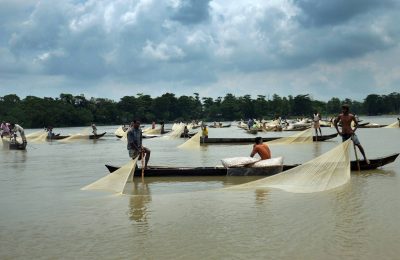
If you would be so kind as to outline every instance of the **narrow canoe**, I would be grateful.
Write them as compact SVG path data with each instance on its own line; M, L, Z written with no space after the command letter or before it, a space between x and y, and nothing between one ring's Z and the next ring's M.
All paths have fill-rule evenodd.
M64 139L70 137L69 135L63 136L59 134L55 134L57 135L53 135L52 137L48 137L47 135L46 140L50 141L53 140L59 140Z
M204 138L202 136L200 140L201 144L230 144L241 143L239 144L248 143L254 143L254 138ZM335 138L338 134L336 132L335 134L319 136L317 137L313 136L313 141L324 141ZM279 139L283 137L263 137L263 142L266 142Z
M89 139L98 139L102 137L107 133L105 131L104 133L96 135L89 135Z
M300 165L283 165L283 167L279 166L260 168L254 168L244 167L236 168L214 167L167 167L153 166L145 170L145 177L169 177L192 176L263 176L269 176L295 167ZM360 170L364 171L376 169L390 163L394 162L399 155L399 153L373 159L370 159L370 164L366 164L365 161L360 161ZM351 161L351 171L358 171L357 161ZM120 168L109 165L105 165L110 173ZM135 177L141 176L141 169L137 168L135 171Z
M231 127L231 124L227 124L229 125L224 125L220 126L216 125L218 126L211 125L207 127L211 128L226 128Z

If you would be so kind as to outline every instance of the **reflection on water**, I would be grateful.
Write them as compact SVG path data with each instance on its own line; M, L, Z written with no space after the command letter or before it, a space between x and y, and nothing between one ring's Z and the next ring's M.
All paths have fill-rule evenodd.
M149 185L145 182L134 180L131 186L129 192L127 193L131 195L129 201L129 209L130 207L129 215L129 219L136 222L147 222L147 215L148 205L151 201L151 196ZM125 193L127 192L125 189Z
M257 189L256 191L255 189L255 194L256 204L261 204L268 200L268 198L269 190L267 189Z

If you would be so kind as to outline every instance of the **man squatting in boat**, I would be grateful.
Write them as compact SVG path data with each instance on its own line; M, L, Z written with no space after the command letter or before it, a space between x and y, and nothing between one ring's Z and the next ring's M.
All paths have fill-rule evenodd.
M268 146L268 145L263 143L262 137L256 137L255 140L255 144L253 145L253 149L250 155L250 157L254 157L255 154L258 153L262 160L271 159L271 152Z
M357 129L358 125L358 123L354 115L350 113L349 112L349 105L343 103L342 108L342 113L338 115L338 116L334 121L334 125L339 135L342 136L342 140L343 142L351 138L355 146L357 146L362 154L366 163L368 164L370 163L365 154L365 152L362 146L355 133ZM342 127L342 131L339 131L338 124L340 120ZM354 122L354 130L351 126L352 122Z
M19 132L21 136L21 138L23 142L23 143L27 143L26 136L25 138L24 130L20 125L13 123L11 123L10 126L10 130L12 134L13 134L15 138L16 137L16 133Z
M140 161L144 153L145 156L145 166L143 167L147 168L147 165L150 158L150 149L146 148L147 147L142 146L142 131L140 128L140 121L136 120L134 120L131 124L131 128L128 130L127 135L128 142L127 147L129 154L129 156L133 159L139 156Z

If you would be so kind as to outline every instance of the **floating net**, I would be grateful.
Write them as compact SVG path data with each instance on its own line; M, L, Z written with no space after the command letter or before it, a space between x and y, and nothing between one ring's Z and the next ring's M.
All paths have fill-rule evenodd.
M27 136L27 140L34 143L44 143L48 140L47 139L48 134L49 133L41 131L43 132L39 135L35 137L32 137L28 138Z
M199 148L200 146L200 139L202 134L200 130L198 133L197 133L184 143L178 146L178 148L188 149L192 149Z
M10 143L10 139L8 137L4 137L0 140L2 140L2 143L1 141L3 148L7 148L8 149Z
M149 128L151 129L145 129L143 132L143 134L150 135L160 135L161 133L161 128L157 128L153 129Z
M41 130L40 131L34 132L27 135L26 136L26 137L28 140L36 138L40 136L44 133L46 133L45 131Z
M171 132L167 133L168 134L164 135L166 138L174 139L175 138L180 138L180 137L184 130L184 124L180 123L181 124L174 124L172 128Z
M134 158L136 159L131 160L126 164L117 170L98 180L82 188L81 190L100 190L109 191L122 194L129 177L134 170L135 169L138 157Z
M313 132L311 128L305 130L291 136L281 138L267 142L265 143L270 144L283 144L302 143L312 143L313 141Z
M400 126L400 122L398 121L396 122L395 122L383 128L399 128Z
M276 188L295 193L307 193L320 192L336 188L348 182L350 178L350 169L349 148L351 143L350 139L327 152L314 159L299 166L275 175L251 182L227 188L228 189L249 189L272 188Z
M115 135L122 136L126 136L126 132L128 131L124 131L121 125L115 132Z

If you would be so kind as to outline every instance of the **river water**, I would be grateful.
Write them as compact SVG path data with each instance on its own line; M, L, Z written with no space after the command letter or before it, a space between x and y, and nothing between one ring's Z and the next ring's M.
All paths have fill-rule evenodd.
M0 259L57 259L62 258L87 259L323 259L399 259L400 223L400 159L380 169L361 173L353 172L349 183L332 191L309 194L296 194L273 189L266 191L249 190L225 191L220 188L251 181L255 177L145 178L145 182L135 181L128 188L133 196L119 195L97 191L80 191L82 187L106 175L107 171L103 164L123 165L129 161L125 143L112 135L118 126L98 127L98 132L107 131L108 135L97 141L82 140L69 143L52 142L40 144L29 144L27 151L0 150ZM218 166L222 158L249 155L252 145L211 145L192 150L181 150L176 147L184 141L155 138L144 140L144 144L152 150L150 165L191 166ZM358 129L358 136L370 158L400 152L400 129ZM274 146L272 150L273 156L284 156L285 164L305 162L331 149L341 141L338 137L330 141L320 143ZM209 137L249 137L233 124L231 128L209 129ZM395 121L395 117L366 117L361 119L375 123L388 124ZM84 128L54 129L62 134L77 133ZM284 136L290 133L267 133L266 136ZM334 133L334 129L322 128L323 134ZM38 129L27 129L28 134Z

